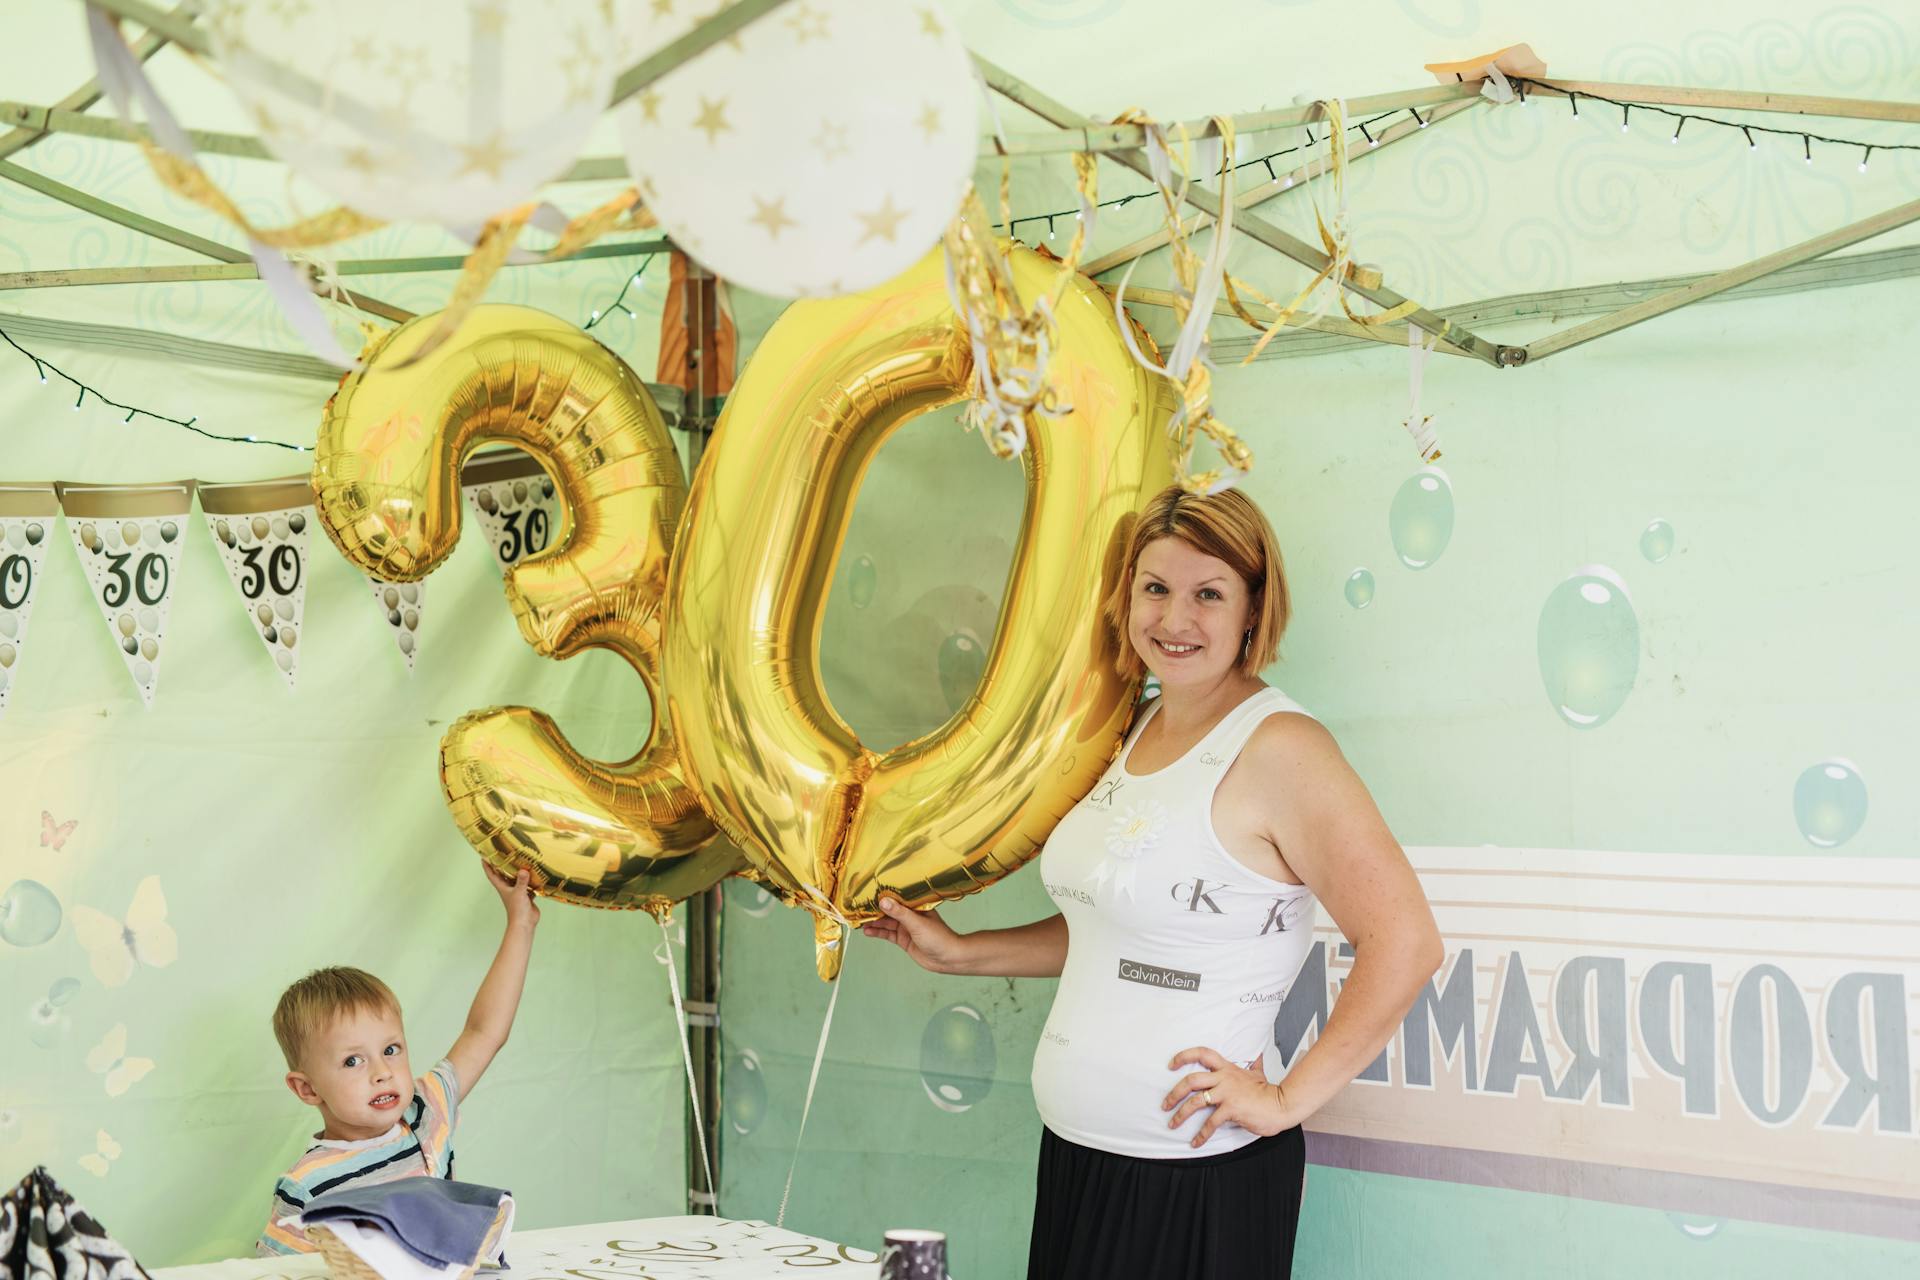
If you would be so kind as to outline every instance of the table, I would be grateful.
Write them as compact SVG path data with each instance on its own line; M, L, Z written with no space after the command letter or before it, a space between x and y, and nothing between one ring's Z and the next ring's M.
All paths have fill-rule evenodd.
M512 1266L507 1270L479 1273L480 1279L519 1280L788 1280L821 1274L824 1280L878 1280L878 1253L791 1232L760 1222L689 1215L513 1232L505 1252ZM293 1257L237 1259L153 1270L153 1280L316 1280L329 1274L324 1260L316 1253Z

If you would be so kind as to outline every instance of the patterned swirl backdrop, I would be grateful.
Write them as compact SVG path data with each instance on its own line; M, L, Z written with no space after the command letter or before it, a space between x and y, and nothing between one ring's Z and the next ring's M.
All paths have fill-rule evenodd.
M1357 1083L1315 1126L1298 1275L1904 1274L1920 1268L1897 1089L1868 1080L1877 1109L1855 1114L1835 1078L1911 1063L1920 944L1913 936L1915 636L1910 523L1910 280L1696 308L1517 372L1434 358L1425 393L1446 457L1423 474L1406 436L1407 356L1389 348L1222 368L1217 401L1259 457L1249 488L1280 530L1298 614L1272 679L1327 720L1439 899L1478 1065L1519 1069L1511 1099L1457 1086L1396 1113L1413 1060L1397 1041L1381 1084ZM521 645L473 537L438 576L411 678L357 579L317 539L297 693L237 625L223 570L196 514L181 555L165 678L145 711L59 534L0 729L0 1017L16 1018L0 1078L0 1177L43 1160L148 1261L163 1264L240 1252L307 1118L285 1091L265 1018L277 989L308 965L351 959L395 983L416 1036L436 1044L453 1033L500 924L433 786L434 743L470 707L511 700L549 708L576 742L613 754L640 740L651 713L635 681L604 654L545 665ZM792 1172L787 1225L871 1248L889 1225L944 1228L968 1280L1022 1272L1038 1126L1026 1077L1052 984L928 977L876 943L854 942L803 1145L795 1146L828 991L813 975L810 924L744 881L725 889L723 1211L771 1218ZM947 6L969 46L1091 116L1142 106L1165 119L1422 84L1421 64L1527 40L1563 75L1920 100L1920 18L1892 5L1557 5L1411 0L1357 10L1334 0L972 0ZM1542 101L1467 112L1353 167L1355 248L1403 293L1436 305L1723 268L1915 197L1920 168L1907 154L1814 149L1691 125ZM677 1212L683 1183L679 1054L650 921L551 908L544 917L520 1026L467 1112L462 1175L514 1188L527 1226ZM1023 503L1020 477L943 414L908 426L868 474L833 587L822 652L834 705L870 745L903 741L940 724L968 693L988 654ZM1629 1109L1548 1098L1577 1057L1551 989L1604 941L1631 965L1629 998L1645 1003L1647 961L1705 965L1709 1035L1718 1116L1662 1112L1664 1075L1637 1020ZM1 479L255 479L301 469L302 459L219 445L52 395L23 360L0 360ZM114 396L222 429L307 441L329 384L45 343L35 348ZM0 297L1 310L293 352L300 345L255 284L28 290ZM0 183L0 270L183 263L194 256ZM216 239L226 230L160 189L126 147L61 136L17 157L36 171ZM9 6L0 79L19 100L53 102L88 74L76 8ZM615 295L633 264L602 260L502 272L488 295L583 321ZM106 985L78 921L151 928L162 900L179 958ZM213 157L209 168L263 219L321 203L270 166ZM231 101L190 65L161 56L151 70L190 126L241 129ZM649 372L665 264L594 332ZM1031 869L950 910L961 929L1021 923L1048 910ZM1013 166L1016 216L1072 208L1068 166L1059 158ZM1783 1107L1794 1058L1779 1028L1804 1027L1814 1056L1800 1114L1715 1137L1747 1110ZM353 284L410 310L441 305L450 277L393 274ZM456 252L439 233L395 227L348 245L346 258ZM1235 246L1232 266L1272 293L1305 279L1258 245ZM1103 211L1096 253L1156 229L1145 200ZM1466 1168L1450 1156L1497 1132L1518 1147L1559 1128L1578 1137ZM1427 1163L1363 1158L1368 1125L1441 1153ZM1611 1171L1652 1150L1673 1166L1624 1195ZM780 307L737 297L744 354ZM1295 190L1260 213L1309 236L1308 203ZM1314 974L1279 1025L1311 1033ZM1869 143L1902 137L1897 125L1822 122ZM1461 871L1525 890L1442 893ZM1103 165L1103 198L1142 191L1138 178ZM1316 951L1325 988L1345 965L1330 934ZM1164 288L1165 255L1149 256L1134 281ZM1521 342L1552 326L1540 319L1491 332ZM608 193L589 183L564 189L575 210ZM1298 140L1252 136L1242 159ZM1722 1181L1773 1188L1729 1199ZM1007 130L1035 123L1002 103Z

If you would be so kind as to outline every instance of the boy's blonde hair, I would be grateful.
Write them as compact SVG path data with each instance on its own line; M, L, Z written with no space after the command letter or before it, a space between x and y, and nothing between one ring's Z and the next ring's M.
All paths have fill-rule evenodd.
M380 979L357 968L336 966L317 969L290 985L280 998L272 1017L273 1030L290 1070L299 1070L301 1057L310 1038L324 1031L340 1016L356 1012L400 1011L399 1003L390 988Z

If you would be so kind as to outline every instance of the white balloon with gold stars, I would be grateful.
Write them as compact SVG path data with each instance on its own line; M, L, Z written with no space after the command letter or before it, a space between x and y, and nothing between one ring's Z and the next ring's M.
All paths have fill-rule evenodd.
M655 83L616 109L626 155L644 199L674 241L720 277L778 297L822 297L854 292L886 281L912 265L937 243L969 184L978 143L977 92L968 54L941 9L915 0L791 0ZM656 0L631 15L628 53L645 53L686 32L696 16L683 1Z
M472 228L491 215L533 199L540 186L569 168L608 103L619 67L611 0L545 0L540 4L487 0L276 0L271 3L218 0L206 9L218 67L271 153L337 201L372 217Z

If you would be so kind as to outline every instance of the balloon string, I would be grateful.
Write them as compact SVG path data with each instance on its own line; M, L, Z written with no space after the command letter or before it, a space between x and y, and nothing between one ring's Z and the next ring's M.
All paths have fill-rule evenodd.
M688 1026L671 941L664 918L656 917L661 933L680 1042L689 1086L689 1096L696 1121L696 1133L708 1195L714 1212L718 1214L718 1200L713 1166L707 1145L704 1120L700 1105L700 1093L691 1056Z
M775 1223L776 1228L783 1226L794 1177L804 1141L804 1135L822 1065L839 992L845 981L846 953L852 930L843 922L841 944L843 952L839 977L834 981L812 1065L793 1155L786 1178Z

